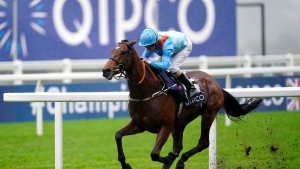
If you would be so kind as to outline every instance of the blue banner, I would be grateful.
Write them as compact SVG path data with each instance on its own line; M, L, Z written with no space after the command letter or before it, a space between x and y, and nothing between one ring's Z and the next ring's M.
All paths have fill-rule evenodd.
M267 77L245 78L236 78L232 81L234 85L231 87L236 88L267 88L288 87L300 87L300 77L294 76L296 77L294 77L275 76L277 77ZM271 98L265 98L263 102L263 106L257 110L269 111L272 110L283 110L292 111L296 110L299 111L300 109L300 98L298 97L273 97ZM239 100L242 101L244 100Z
M103 118L107 118L108 114L112 114L116 117L128 116L127 102L64 102L63 105L63 109L64 119L68 120L73 119ZM12 93L35 92L35 85L24 85L22 86L12 86L0 87L1 98L0 102L0 106L3 106L2 110L4 111L0 113L0 122L15 122L34 121L37 111L37 103L33 102L29 103L17 102L9 103L11 102L3 102L3 94L8 92ZM108 92L123 91L127 91L127 83L124 81L120 81L114 82L108 81L110 82L89 83L67 84L52 84L43 86L42 91L47 92L55 92L59 93L70 92ZM53 102L43 102L41 104L43 108L43 116L44 120L53 120L55 111Z
M110 113L115 117L128 117L128 113L127 102L68 102L63 104L63 117L65 120L72 119L107 118ZM34 92L35 88L35 85L25 85L21 86L0 86L0 105L1 109L0 118L0 122L13 122L36 121L37 103L33 102L32 103L24 102L3 102L3 93L10 93ZM114 82L108 81L110 82L81 83L73 84L46 84L42 87L44 92L105 92L124 91L128 91L127 85L127 81L118 81ZM281 76L277 77L266 77L244 78L232 78L232 88L263 88L286 87L299 87L300 83L300 77L284 77ZM300 109L299 98L291 97L280 97L265 98L261 106L256 111L263 111L286 110L291 111ZM43 108L43 120L54 120L54 103L48 102L44 103L41 103ZM225 86L225 78L216 78L217 81L223 89ZM238 99L242 102L246 100L243 99Z
M183 32L190 38L193 43L193 50L190 56L195 56L206 55L210 56L223 55L227 56L232 55L236 55L236 31L235 0L217 1L219 0L188 1L180 0L182 1L121 0L79 0L75 1L67 0L54 0L56 1L42 0L38 1L32 0L27 0L17 1L17 42L13 43L13 1L9 0L2 0L0 4L0 61L10 61L16 48L17 48L17 59L24 60L59 60L64 58L77 59L91 59L108 58L110 51L120 40L125 39L133 40L138 39L143 29L150 27L159 31L177 30ZM136 45L135 47L141 55L143 48Z

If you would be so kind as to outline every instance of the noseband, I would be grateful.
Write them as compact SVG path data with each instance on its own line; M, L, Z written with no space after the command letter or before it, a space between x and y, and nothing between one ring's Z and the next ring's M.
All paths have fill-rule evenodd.
M110 57L109 59L113 60L118 66L116 70L113 71L117 71L120 75L118 76L114 76L114 78L118 80L122 77L123 77L129 82L135 85L139 85L140 84L144 81L146 73L146 68L158 84L158 79L155 75L151 69L148 64L143 61L142 62L142 68L143 74L141 80L137 83L130 81L125 72L125 66L129 60L129 59L133 52L132 52L133 50L131 45L129 45L127 40L122 40L122 41L117 44L124 44L128 46L129 52L126 59L123 63L121 63L114 58ZM142 99L135 99L129 98L129 100L135 102L146 101L159 96L163 94L166 94L164 89L165 85L164 85L160 91L156 92L149 97ZM162 78L161 80L163 81Z
M123 40L117 44L126 44L129 49L129 54L127 56L126 60L122 63L121 63L115 59L111 57L109 59L113 60L118 66L119 67L115 70L113 71L117 71L121 73L120 74L118 77L114 76L115 79L118 80L122 77L123 77L128 81L136 85L142 83L145 77L146 72L146 68L147 68L153 77L156 82L158 81L158 80L149 66L144 62L142 62L143 66L143 75L141 79L138 83L134 83L131 81L129 79L126 75L125 70L125 66L127 63L129 59L132 54L132 46L128 44L128 40Z
M123 63L118 63L120 62L115 59L111 57L109 59L113 60L118 66L116 70L113 70L121 73L120 74L119 76L114 76L115 79L118 80L122 77L123 77L128 81L136 85L140 84L144 79L145 75L145 63L142 64L144 64L143 69L143 76L142 78L137 84L129 80L129 79L126 75L125 70L125 66L127 63L129 59L132 54L132 50L133 50L131 45L128 44L128 40L120 40L122 41L117 44L124 44L128 47L129 51L129 52L126 59Z

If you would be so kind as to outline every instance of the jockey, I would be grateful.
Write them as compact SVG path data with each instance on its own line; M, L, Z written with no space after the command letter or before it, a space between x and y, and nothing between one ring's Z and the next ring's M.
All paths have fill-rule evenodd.
M184 61L192 51L192 43L186 36L186 35L180 32L173 31L163 32L157 32L151 28L147 28L141 33L140 38L139 46L146 47L142 55L143 56L143 60L147 63L152 67L161 70L168 70L176 76L178 80L182 82L186 86L187 92L187 96L188 98L192 96L197 92L194 86L187 75L179 68ZM148 59L155 53L161 57L157 61Z

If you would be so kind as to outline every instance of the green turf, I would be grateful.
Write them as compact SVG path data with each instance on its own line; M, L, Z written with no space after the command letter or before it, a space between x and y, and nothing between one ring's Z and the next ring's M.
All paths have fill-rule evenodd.
M300 112L278 112L268 113L254 113L243 118L244 122L234 123L229 127L225 127L224 116L220 114L217 118L217 158L218 168L226 168L230 169L235 168L258 168L298 168L300 164ZM118 119L107 119L64 121L63 126L63 162L64 168L80 168L110 169L121 168L117 159L117 155L114 137L115 132L126 124L129 118L120 118ZM36 127L34 122L29 123L18 123L0 124L0 168L8 169L15 168L21 169L30 168L54 168L54 122L44 122L44 136L36 136ZM162 164L155 162L151 162L150 153L153 147L156 135L145 132L141 134L124 137L124 149L127 160L133 168L154 169L161 168ZM200 117L188 126L184 135L184 152L196 145L199 138L200 130ZM195 155L186 162L186 168L191 169L208 168L208 148L202 152ZM170 138L160 154L165 155L172 149L171 140ZM246 154L246 148L251 147L249 155ZM278 150L271 150L272 147ZM171 168L175 168L174 164Z

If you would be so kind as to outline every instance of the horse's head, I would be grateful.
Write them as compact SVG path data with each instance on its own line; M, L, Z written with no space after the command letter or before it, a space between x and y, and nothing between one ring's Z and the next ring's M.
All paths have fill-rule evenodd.
M117 46L110 51L110 57L108 61L105 65L102 70L103 71L103 75L106 79L110 80L116 75L120 73L122 73L126 70L130 68L130 64L129 63L132 56L133 58L133 54L136 53L133 48L133 45L138 41L136 40L130 42L127 40L121 40L123 41L119 42Z

